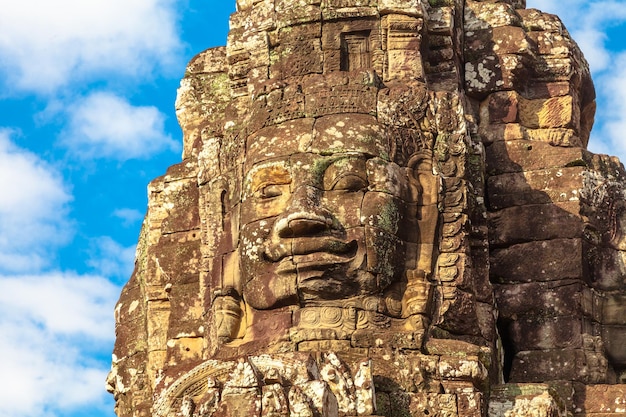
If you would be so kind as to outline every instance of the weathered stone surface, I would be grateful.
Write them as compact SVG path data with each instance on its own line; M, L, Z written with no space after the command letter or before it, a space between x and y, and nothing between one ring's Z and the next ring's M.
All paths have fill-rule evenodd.
M558 281L566 279L583 279L584 268L583 249L583 239L554 239L554 240L531 242L514 245L504 249L493 249L490 260L491 264L490 270L492 281L504 283L519 282L531 282Z
M608 367L607 359L602 352L595 349L553 349L551 350L542 350L522 351L516 354L513 361L510 379L525 382L540 382L554 379L555 371L562 379L578 381L588 384L598 384L607 379Z
M177 95L176 112L184 134L183 160L149 185L149 204L137 250L136 268L116 307L116 343L107 389L114 394L118 417L318 417L361 416L516 417L615 416L623 413L626 359L626 173L619 160L585 150L593 122L595 95L587 64L558 17L525 8L525 1L417 0L238 0L226 46L205 51L192 59Z
M583 186L583 179L586 171L584 167L574 167L560 168L505 174L490 177L487 186L490 208L494 210L514 206L520 206L532 204L544 204L562 202L575 201L579 199L579 191Z
M566 416L568 411L565 406L560 400L557 393L547 385L537 384L508 384L493 387L491 399L488 412L488 417L521 417L525 416L548 417L557 417Z
M597 319L596 313L599 302L592 291L582 282L578 280L561 280L555 281L494 285L500 316L509 319L514 318L534 317L537 311L541 311L545 317L576 317L582 315L586 315Z
M583 237L584 223L578 214L581 205L575 201L562 203L546 204L538 204L515 206L488 213L489 237L490 244L494 247L503 246L532 241L545 241L553 239L570 239ZM543 221L537 222L540 217Z
M557 147L544 142L525 140L517 140L513 141L501 141L495 142L486 148L487 164L487 169L490 175L558 168L562 168L580 166L587 166L589 159L589 152L581 148L573 147Z
M577 416L585 412L591 415L623 415L626 411L626 387L623 385L592 385L577 390L574 399L574 407L573 411Z

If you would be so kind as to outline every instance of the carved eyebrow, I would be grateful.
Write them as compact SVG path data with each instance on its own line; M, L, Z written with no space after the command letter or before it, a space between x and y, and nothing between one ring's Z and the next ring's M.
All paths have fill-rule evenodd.
M371 158L371 156L367 154L359 153L344 153L346 154L336 155L328 162L328 167L334 166L338 166L340 167L348 164L352 162L356 162L357 163L362 161L364 164L366 160Z
M335 159L330 163L325 172L324 179L324 189L329 190L335 189L338 183L343 179L353 179L352 183L356 184L360 182L361 188L366 187L368 183L366 173L364 172L366 168L365 163L367 157L363 155L347 155L347 156Z
M292 183L292 178L290 172L283 166L276 164L274 165L266 165L252 170L248 173L246 181L246 187L252 194L269 185L283 185Z

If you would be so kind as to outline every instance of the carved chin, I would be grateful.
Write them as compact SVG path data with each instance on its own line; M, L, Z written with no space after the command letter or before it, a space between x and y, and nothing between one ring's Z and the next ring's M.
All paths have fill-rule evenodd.
M355 297L361 295L367 295L375 293L375 284L376 278L370 275L369 279L364 279L365 282L359 282L352 280L342 279L338 279L331 277L321 277L311 278L299 283L298 287L299 297L302 302L313 301L336 300Z
M274 270L256 276L244 285L244 297L247 304L255 309L264 310L313 301L336 300L380 293L377 274L366 271L364 264L355 269L353 263L317 266L309 265L305 268L278 272Z
M304 271L299 273L297 285L299 297L302 302L313 301L334 300L343 299L365 295L377 294L378 292L376 275L361 269L353 270L347 270L344 268L337 268L324 271Z
M260 310L272 309L288 305L294 305L298 303L296 278L296 274L276 274L273 271L258 275L253 278L244 285L244 298L247 304L253 308Z

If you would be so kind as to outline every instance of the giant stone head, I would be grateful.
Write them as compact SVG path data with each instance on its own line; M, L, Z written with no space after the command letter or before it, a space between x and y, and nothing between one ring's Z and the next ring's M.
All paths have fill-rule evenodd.
M408 328L423 330L428 319L430 284L426 278L431 275L439 213L437 205L440 185L433 159L436 132L430 93L422 81L395 87L384 86L374 71L356 71L331 75L315 75L259 96L242 130L233 135L240 164L217 182L220 187L236 189L238 203L223 209L223 216L236 224L234 233L225 233L216 247L227 248L217 262L230 267L213 269L213 310L218 338L226 343L238 339L246 342L272 335L262 322L276 323L276 317L267 311L280 310L295 314L295 322L285 325L298 340L347 339L359 328L367 330L370 322L402 320ZM309 112L283 112L281 106L291 106L293 102L316 103ZM418 294L409 302L405 297L407 289ZM271 96L284 97L282 102L271 105Z

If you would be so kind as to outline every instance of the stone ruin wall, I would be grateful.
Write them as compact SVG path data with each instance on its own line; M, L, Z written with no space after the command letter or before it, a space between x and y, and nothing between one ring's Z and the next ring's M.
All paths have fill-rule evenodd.
M239 0L226 47L207 50L191 60L177 97L177 114L184 133L183 160L149 185L149 205L137 249L136 268L116 307L116 344L107 388L115 394L117 416L303 416L307 415L448 416L616 416L626 413L626 409L626 334L626 221L624 168L617 159L586 151L595 110L595 94L585 59L557 17L524 7L525 1L313 0ZM425 297L423 308L392 329L336 340L301 340L287 336L276 342L229 346L215 325L215 291L239 273L233 244L239 240L241 185L227 181L241 168L242 136L269 121L323 117L334 95L354 95L336 112L374 114L404 132L416 125L433 136L425 147L430 152L439 183L431 188L436 230L423 232L417 251L436 252L433 262L420 258L420 267L427 271L428 287L416 287L416 298ZM274 311L256 332L271 334L295 313L284 309ZM296 411L296 395L276 387L317 390L310 411ZM349 388L333 388L329 372L341 374ZM277 368L296 368L295 375L270 376ZM201 396L215 407L202 408L189 399Z

